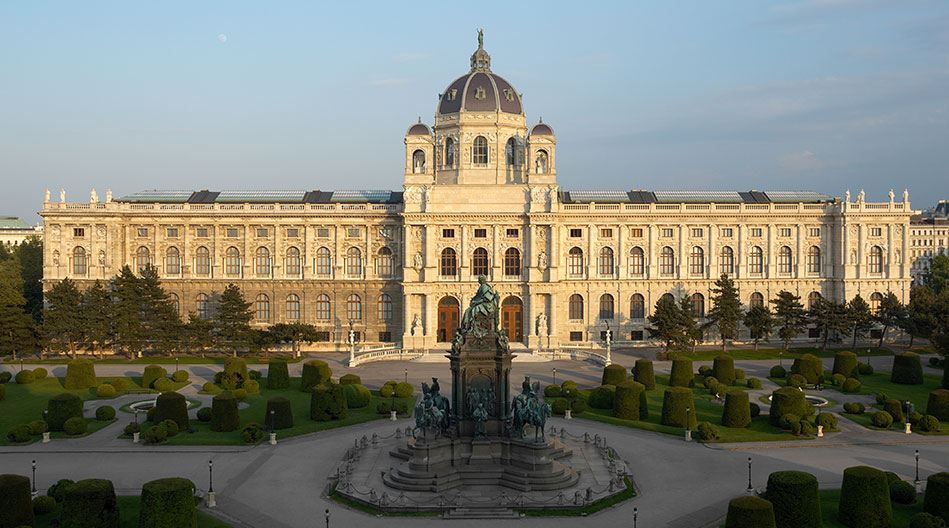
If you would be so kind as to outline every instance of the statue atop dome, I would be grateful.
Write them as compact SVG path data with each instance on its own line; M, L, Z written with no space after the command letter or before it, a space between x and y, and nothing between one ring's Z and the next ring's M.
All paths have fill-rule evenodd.
M478 39L479 49L483 49L483 29L479 29L478 32Z

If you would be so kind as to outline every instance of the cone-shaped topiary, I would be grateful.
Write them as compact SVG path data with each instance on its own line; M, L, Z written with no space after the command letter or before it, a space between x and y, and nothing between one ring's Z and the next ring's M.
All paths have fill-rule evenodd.
M142 388L152 388L155 381L165 378L167 375L166 369L158 365L149 365L145 367L142 379Z
M93 362L88 359L73 359L67 365L67 372L63 384L64 388L71 390L78 389L87 389L97 386L96 376Z
M352 374L347 374L340 377L339 383L340 385L361 384L361 379L358 375Z
M317 421L329 421L333 419L331 409L333 406L333 396L331 387L327 384L321 384L314 387L311 394L310 419Z
M928 398L926 414L931 415L942 421L949 421L949 390L945 389L938 389L931 392Z
M908 351L904 353L894 355L891 376L891 382L899 384L923 384L923 375L922 366L919 355L913 352Z
M144 483L141 493L141 506L138 527L143 528L197 528L197 518L194 498L195 486L193 482L184 478L164 478Z
M673 359L669 385L672 387L694 387L694 373L692 361L691 359Z
M240 419L238 411L238 400L230 393L221 393L213 397L211 411L211 430L219 432L227 432L236 430L240 428Z
M838 521L851 528L890 528L892 521L892 507L890 499L888 482L885 473L878 469L866 466L857 466L844 469L838 512Z
M806 401L803 392L797 389L790 387L786 387L775 390L772 394L772 398L769 414L769 420L772 425L780 426L780 418L786 414L790 414L802 417L808 414L807 409L809 405Z
M740 390L734 390L726 393L723 413L722 418L722 425L726 427L741 428L747 427L751 422L751 415L749 397L747 392Z
M335 420L343 419L349 417L349 408L347 403L347 399L345 387L341 385L331 383L330 386L331 387L332 403L330 408L330 412Z
M294 426L291 405L289 399L279 396L268 398L264 423L269 425L274 429L286 429ZM271 411L273 412L271 423Z
M120 524L119 512L116 501L116 496L112 482L104 479L85 479L77 482L67 489L63 503L61 528L119 528Z
M821 359L811 354L805 354L794 359L791 370L791 374L798 374L804 377L807 384L815 384L823 375L823 367Z
M725 528L776 528L773 506L769 501L758 497L748 496L741 496L733 499L729 502L725 524Z
M290 383L287 360L270 360L268 365L267 382L267 389L278 389L289 388Z
M29 477L11 474L1 474L0 479L0 528L16 528L20 526L34 526L35 520L31 496L31 483Z
M818 482L815 476L809 473L794 471L780 471L769 474L765 496L773 505L776 524L779 527L819 528L823 526L819 494Z
M604 367L602 374L601 385L613 385L615 386L627 380L626 369L624 366L615 363Z
M590 392L589 403L592 408L601 409L613 409L615 398L616 386L612 385L602 385L595 388Z
M656 387L653 362L648 359L637 359L633 368L633 376L635 381L643 384L646 388L646 390L652 390Z
M78 395L71 393L61 393L48 400L47 408L49 412L47 421L50 431L63 431L64 424L70 418L83 416L83 403L81 399Z
M670 387L665 390L664 394L661 420L661 424L666 425L694 429L696 428L696 411L694 403L692 391L684 387Z
M925 512L941 518L949 524L949 472L941 472L930 475L927 480L927 485L924 499L923 510Z
M639 420L644 418L641 414L641 404L640 399L645 390L645 386L639 382L631 381L625 381L617 385L615 391L615 396L613 402L613 413L614 417L628 420Z
M835 354L833 368L833 374L842 374L845 378L856 377L858 374L857 368L858 364L858 360L855 353L848 351L840 351Z
M896 423L901 423L905 421L902 409L902 402L894 399L888 399L884 401L883 407L884 411L888 412Z
M343 388L345 395L347 408L361 408L367 406L371 398L371 393L368 388L360 384L339 385Z
M308 392L312 390L316 386L328 382L332 375L332 371L325 361L315 360L310 360L303 364L301 384L301 391Z
M187 408L188 404L184 396L176 392L166 392L159 395L156 400L154 423L161 422L167 420L172 420L177 423L180 431L186 431L190 426Z
M723 355L719 355L713 360L712 374L720 383L729 386L734 385L736 377L734 365L734 360L731 356Z

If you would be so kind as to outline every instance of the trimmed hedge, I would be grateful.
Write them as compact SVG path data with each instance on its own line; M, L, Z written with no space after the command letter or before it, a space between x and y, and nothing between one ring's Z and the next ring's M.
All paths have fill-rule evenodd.
M289 388L290 384L290 381L287 361L274 359L269 362L267 376L267 389L280 389Z
M88 424L83 417L74 417L67 420L63 425L63 430L67 435L74 436L85 434L88 429Z
M893 417L888 412L884 411L878 411L873 414L871 420L872 423L875 427L887 429L893 424Z
M170 392L174 390L174 385L171 379L167 378L160 378L154 381L153 386L154 390L163 393Z
M348 410L345 390L343 386L332 383L327 383L316 386L313 390L311 398L310 415L311 419L318 421L328 421L342 419L348 417Z
M602 385L591 390L589 397L589 403L592 408L599 409L612 409L614 405L616 386L612 385Z
M803 375L797 374L791 374L787 379L787 387L800 388L807 384L807 379Z
M7 433L7 438L10 443L24 443L30 441L30 427L26 424L19 424L12 427Z
M779 426L781 417L787 414L792 414L801 417L805 416L809 414L808 407L811 405L806 402L804 393L797 389L789 387L785 387L775 390L772 394L772 399L769 414L769 420L772 425Z
M713 359L712 376L714 377L721 383L728 386L733 386L736 379L736 374L734 366L734 360L731 356L723 355L719 355Z
M12 374L11 373L7 371L2 371L4 372L0 372L0 384L4 384L9 382L12 378Z
M369 389L361 384L339 384L343 389L345 394L347 407L352 409L365 407L369 404L371 397L371 393Z
M197 419L201 422L209 423L212 418L212 409L209 407L203 407L197 410L196 415Z
M145 367L142 379L142 388L152 388L154 383L159 379L164 379L167 375L166 369L158 365L149 365Z
M301 384L301 391L306 392L312 391L314 387L329 381L332 375L332 370L325 361L317 360L310 360L303 364Z
M938 419L934 416L930 415L924 415L919 421L918 425L921 431L926 432L938 432L940 429L940 423Z
M147 482L142 486L141 497L141 506L138 527L143 528L197 528L197 518L194 498L195 486L193 482L184 478L164 478Z
M632 372L634 380L642 384L646 387L646 390L653 390L656 386L653 362L648 359L638 359L635 363Z
M556 384L547 385L544 389L544 396L547 398L551 398L560 397L562 392L561 386Z
M722 425L726 427L739 428L747 427L751 422L751 415L749 397L747 392L739 390L734 390L726 393L723 413L722 418Z
M115 418L116 412L114 408L110 406L101 406L96 409L95 414L96 420L101 421L107 421L111 420Z
M889 487L890 497L893 502L906 505L915 503L917 496L915 487L911 484L902 480L897 480L889 483Z
M163 421L145 431L144 437L146 444L159 444L165 441L169 435Z
M709 442L715 440L719 435L719 427L706 421L704 421L697 424L697 430L700 441L705 442Z
M559 398L552 401L551 405L552 409L552 413L555 415L561 416L565 414L566 409L568 409L568 400L561 398Z
M241 401L245 400L248 396L248 392L246 389L240 388L242 389L236 389L232 391L231 392L237 400Z
M827 412L820 414L818 420L817 425L822 426L826 430L833 430L838 428L838 420L836 415L832 413Z
M855 378L847 378L842 385L842 391L845 393L851 393L858 392L861 386L861 382Z
M86 479L77 482L67 489L63 503L61 524L61 528L119 528L119 514L114 487L111 481L103 479Z
M160 423L164 426L166 431L169 438L176 436L180 432L176 422L170 419L167 419Z
M919 355L913 352L908 351L904 353L894 355L891 376L891 382L898 384L910 384L914 385L923 384L923 374L921 361Z
M395 387L395 396L399 398L406 398L412 396L414 392L414 387L410 383L404 382L398 382Z
M17 384L31 384L35 382L35 373L31 370L22 370L16 374L15 379Z
M871 375L875 372L872 366L868 364L860 362L858 365L858 373L862 376Z
M284 397L278 396L268 398L264 423L269 423L273 429L285 429L293 427L294 425L290 400ZM271 410L274 410L271 420Z
M671 387L694 387L694 373L693 364L691 359L673 359L669 384Z
M339 378L339 385L361 384L361 379L358 375L352 374L346 374Z
M614 363L603 368L601 380L601 385L613 385L615 386L627 380L626 369L624 366Z
M938 389L931 392L928 398L926 414L931 415L942 421L949 421L949 389Z
M46 423L42 420L36 420L28 423L29 433L32 435L39 435L46 431Z
M883 410L889 413L893 419L894 422L899 423L905 422L905 418L903 414L903 406L901 401L893 399L886 399L883 405Z
M47 495L53 498L55 502L60 503L64 501L66 490L76 482L69 479L61 479L47 489Z
M941 472L930 475L927 480L926 492L924 498L923 511L941 518L949 524L949 472Z
M858 374L858 360L855 353L848 351L840 351L840 352L835 353L832 374L842 374L846 380L846 378L856 377Z
M615 389L615 396L613 400L613 415L617 418L629 420L639 420L645 418L648 414L648 410L644 415L645 386L641 383L634 381L627 380L620 383Z
M174 382L179 383L188 381L190 377L188 371L182 370L177 370L172 374L171 378Z
M695 429L696 425L696 411L694 403L692 391L684 387L670 387L665 390L664 394L661 418L661 423L664 425ZM686 407L692 408L687 414Z
M254 394L259 393L259 382L255 380L251 379L244 382L242 388L244 390L249 394Z
M757 378L748 378L746 382L747 387L752 390L757 390L762 388L762 381Z
M156 423L166 420L173 420L178 424L179 430L184 431L190 427L187 408L188 404L184 396L176 392L166 392L159 395L156 400L154 420Z
M844 469L838 512L838 520L846 526L853 528L890 528L892 521L892 507L890 499L888 482L884 472L878 469L866 466L856 466Z
M64 388L69 390L93 388L97 385L94 364L91 360L82 358L71 360L67 365L67 372L63 384Z
M1 474L0 479L0 519L0 528L15 528L22 525L32 527L35 523L35 518L31 496L31 482L29 477L12 474Z
M245 381L250 379L247 368L246 359L231 357L225 361L224 369L225 377L230 376L234 376L237 381L239 386Z
M81 399L78 395L71 393L61 393L49 399L47 406L49 412L47 421L50 431L63 431L64 424L71 417L83 417L83 403Z
M791 374L798 374L804 377L808 384L812 384L817 383L819 379L823 376L823 367L821 359L811 354L805 354L794 359L791 370Z
M778 365L770 368L769 377L774 378L785 378L787 375L787 371L783 366Z
M820 503L818 482L815 476L809 473L797 471L780 471L769 474L766 492L763 496L773 505L776 524L780 527L821 528L823 524Z
M112 379L109 383L113 386L117 393L122 393L126 392L129 388L129 379L122 377Z
M213 397L212 402L210 427L212 431L221 432L227 432L236 430L240 428L240 419L238 411L238 401L231 393L221 393Z
M56 507L56 501L51 497L42 495L34 498L32 503L34 514L39 515L44 515L53 512Z
M946 521L940 518L925 512L920 512L912 517L910 521L909 528L946 528Z
M104 383L99 385L96 389L96 395L101 398L111 398L115 396L116 390L114 386L108 383Z
M776 528L775 516L772 503L767 500L758 497L748 496L741 496L733 499L729 502L725 524L725 528Z

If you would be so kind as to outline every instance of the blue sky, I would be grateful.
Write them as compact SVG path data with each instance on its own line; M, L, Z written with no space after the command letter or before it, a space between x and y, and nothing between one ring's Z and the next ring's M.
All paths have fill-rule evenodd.
M908 187L915 209L949 197L949 2L905 0L701 1L689 2L210 2L2 2L0 15L0 214L15 214L35 224L45 188L67 190L67 200L86 201L93 186L101 197L109 187L117 196L147 188L401 189L403 169L403 133L419 116L430 124L439 92L466 70L481 26L494 70L521 91L530 124L542 116L558 133L558 181L565 189L812 189L838 196L866 188L868 200L885 200L887 190Z

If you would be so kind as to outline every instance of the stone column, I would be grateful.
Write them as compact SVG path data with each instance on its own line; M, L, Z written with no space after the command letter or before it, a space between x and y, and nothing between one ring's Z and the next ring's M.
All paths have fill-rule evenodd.
M615 257L615 264L616 268L614 277L623 280L628 279L628 268L627 264L624 227L623 225L617 225L613 228L616 230L617 249Z
M675 268L676 272L676 278L681 280L688 277L687 270L687 257L685 253L685 244L686 228L681 225L679 225L677 229L678 237L678 248L676 254L676 264Z
M646 278L649 279L653 279L657 277L656 263L658 258L656 254L656 243L657 229L655 225L648 225L648 247L644 257L646 260L645 264Z
M857 262L855 263L856 269L855 278L861 278L866 276L865 267L866 257L864 249L866 233L864 223L858 224L857 253Z
M717 226L714 224L708 224L707 229L709 230L708 241L708 249L707 253L708 263L707 267L708 271L708 275L710 279L717 279L721 273L719 269L718 260L717 235Z
M559 322L558 311L559 310L558 297L557 293L552 293L549 295L548 326L548 347L556 347L559 343L559 330L558 326Z
M884 277L889 279L895 276L891 271L893 263L893 258L894 254L893 247L893 224L887 224L886 239L887 248L886 253L886 260L884 266Z
M767 227L767 237L765 249L765 263L763 277L767 278L771 278L776 276L774 264L775 264L774 253L775 253L774 232L774 227L770 223Z
M803 239L805 234L804 228L800 223L796 227L796 253L793 258L793 264L794 276L797 278L805 277L805 272L804 265L806 258L804 251Z
M433 294L427 292L422 299L424 316L423 317L424 324L425 346L429 347L434 346L437 342L437 300ZM462 305L461 310L465 309Z
M745 262L747 257L744 251L744 245L746 228L744 224L738 224L738 232L737 245L734 249L735 267L735 272L736 278L744 278Z

